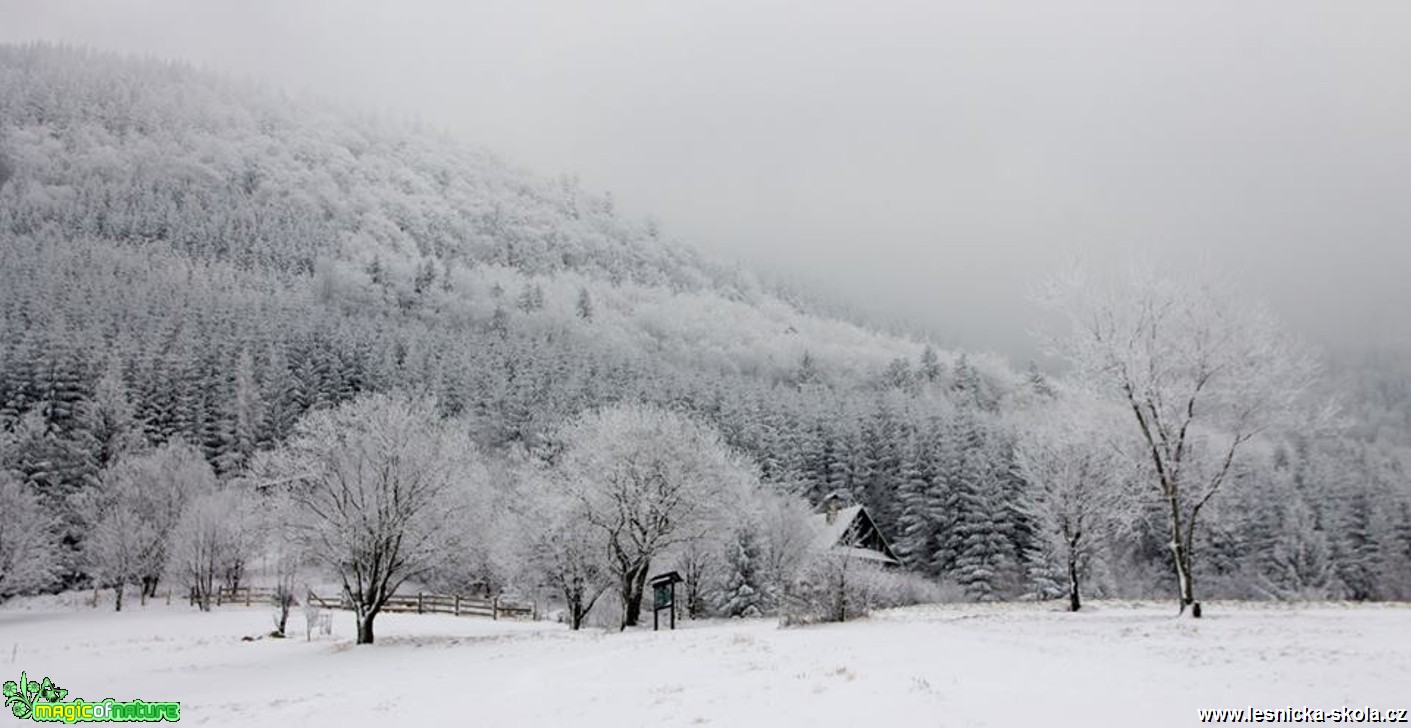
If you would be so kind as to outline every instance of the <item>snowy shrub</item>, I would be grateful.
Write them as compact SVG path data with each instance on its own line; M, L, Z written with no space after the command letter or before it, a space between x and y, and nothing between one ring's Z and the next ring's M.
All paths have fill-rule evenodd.
M781 624L785 626L821 622L841 622L866 615L879 603L879 587L883 578L881 567L839 551L830 551L814 555L802 567L796 577L787 583L779 613Z
M874 608L888 608L924 604L961 602L967 600L964 589L951 581L936 581L916 573L892 569L875 569L867 573L869 588L872 594L871 603Z
M974 600L963 587L952 581L936 581L921 574L885 567L878 563L838 551L812 555L801 569L797 577L789 582L781 601L779 612L780 622L785 626L823 622L840 622L868 615L873 610L921 604L961 602Z

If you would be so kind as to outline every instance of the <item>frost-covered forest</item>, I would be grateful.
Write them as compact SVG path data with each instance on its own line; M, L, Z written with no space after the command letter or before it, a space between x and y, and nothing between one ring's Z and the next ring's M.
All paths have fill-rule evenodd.
M406 453L474 452L455 472L508 517L477 520L467 543L427 540L423 552L472 554L419 572L426 580L511 588L526 572L590 601L607 588L640 594L645 562L624 552L605 563L579 563L569 524L603 525L592 493L573 501L587 512L555 511L554 493L590 479L597 452L643 433L678 433L669 446L701 457L682 478L706 491L691 513L719 512L721 494L752 478L764 485L733 503L730 534L694 553L698 540L654 534L679 563L702 565L701 611L746 615L780 607L768 583L790 507L774 496L816 503L834 491L864 503L912 570L949 595L986 601L1067 596L1066 570L1082 571L1084 596L1171 597L1172 539L1155 489L1125 485L1150 477L1142 457L1105 444L1130 441L1132 425L1066 376L844 321L737 268L703 259L653 222L623 219L609 194L585 191L572 175L543 181L435 133L158 61L42 45L0 47L0 511L0 596L77 586L130 584L149 594L158 580L240 579L239 566L215 574L199 544L241 540L213 516L252 507L227 492L343 462L329 428L370 402L394 402L368 416L437 421ZM1309 396L1337 401L1338 413L1315 425L1289 420L1255 430L1204 433L1240 442L1187 545L1202 598L1411 600L1411 355L1327 352ZM557 530L494 533L535 497ZM156 524L152 543L134 544L120 513ZM1083 541L1063 537L1080 516Z

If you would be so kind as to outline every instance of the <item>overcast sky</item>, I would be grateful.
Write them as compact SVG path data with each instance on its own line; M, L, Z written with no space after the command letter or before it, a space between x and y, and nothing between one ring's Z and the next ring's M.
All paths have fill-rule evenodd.
M1052 267L1077 257L1099 266L1138 257L1170 262L1199 259L1245 282L1312 337L1364 344L1411 332L1411 9L1409 2L998 0L907 2L728 0L438 2L431 0L0 0L0 38L60 40L164 56L414 115L545 175L576 171L588 188L612 190L622 210L657 217L667 231L701 249L790 277L885 314L920 320L952 343L1024 356L1032 311L1025 294Z

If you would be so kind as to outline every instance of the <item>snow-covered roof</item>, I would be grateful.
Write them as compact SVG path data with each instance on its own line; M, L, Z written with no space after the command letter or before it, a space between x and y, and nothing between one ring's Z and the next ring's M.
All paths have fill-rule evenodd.
M861 505L836 507L832 519L826 507L823 512L815 514L811 522L815 533L812 548L816 550L838 549L857 557L889 564L901 564L892 553L887 543ZM863 542L870 541L870 545Z
M836 518L829 522L827 512L815 514L812 520L815 536L813 547L820 550L839 545L842 540L862 509L861 504L840 508L836 512Z

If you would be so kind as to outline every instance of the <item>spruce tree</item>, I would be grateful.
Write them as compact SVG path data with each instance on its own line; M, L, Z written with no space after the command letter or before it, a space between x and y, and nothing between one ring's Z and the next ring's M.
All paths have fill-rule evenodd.
M954 555L953 576L971 597L984 602L1008 597L1018 563L1006 515L1007 507L990 455L976 426L968 417L962 424L965 447L960 460L960 469L954 482L951 500L954 506L955 520L951 536Z
M1346 590L1348 598L1357 602L1380 597L1379 580L1382 563L1382 556L1371 498L1364 487L1359 487L1348 499L1341 527L1338 554L1338 574Z
M939 357L934 347L928 344L924 348L920 358L919 374L921 379L926 382L932 384L939 382L943 374L943 366L940 362Z
M217 460L221 472L228 473L240 470L254 453L262 439L261 429L265 420L264 409L256 376L253 358L248 349L243 349L236 360L232 378L233 382L229 399L225 407L224 420L228 425Z
M933 454L924 438L914 436L908 444L903 464L897 498L898 502L895 545L898 556L913 570L923 573L930 572L938 523L932 508L933 490L936 486Z
M122 357L114 353L109 358L102 375L95 386L92 395L80 408L80 428L87 432L95 449L93 455L97 469L106 468L120 456L141 446L143 439L124 377Z
M737 530L727 546L725 565L726 576L721 595L721 613L730 617L755 617L763 614L763 600L760 553L757 536L752 528L744 527Z

